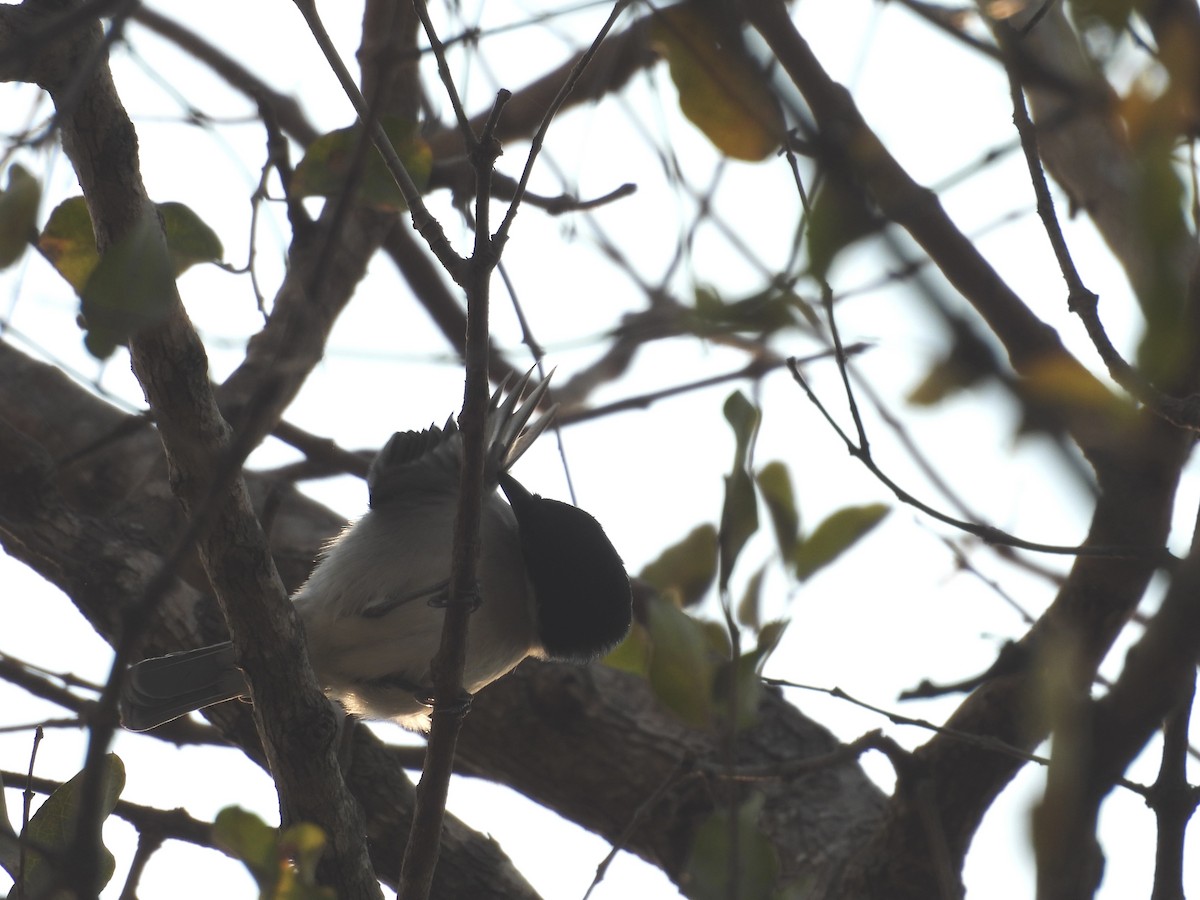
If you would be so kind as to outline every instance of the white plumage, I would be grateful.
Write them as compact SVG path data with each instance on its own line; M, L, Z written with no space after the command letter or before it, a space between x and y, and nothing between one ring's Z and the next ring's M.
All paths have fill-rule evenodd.
M427 729L431 688L429 664L440 643L450 571L454 522L458 503L462 437L452 418L443 427L395 434L373 462L368 475L371 509L332 541L293 600L304 624L311 663L326 691L354 715L394 720L408 728ZM618 556L595 519L577 508L530 494L506 472L550 422L554 408L525 428L548 388L549 376L535 385L518 408L532 376L528 372L505 397L503 384L491 399L486 426L485 481L480 534L479 604L469 624L464 687L471 694L505 674L529 655L586 662L617 643L629 628L631 609L628 579ZM131 668L122 710L126 727L143 731L202 707L243 695L246 691L232 644L226 643L142 661Z

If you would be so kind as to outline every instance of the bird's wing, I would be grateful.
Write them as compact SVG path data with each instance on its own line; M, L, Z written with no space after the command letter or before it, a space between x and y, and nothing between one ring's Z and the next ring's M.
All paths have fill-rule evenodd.
M121 700L122 721L126 728L135 731L145 731L198 709L243 695L246 691L245 677L236 666L237 660L232 643L224 643L145 660L131 667Z
M436 583L415 590L388 593L377 597L368 602L358 614L366 618L379 618L387 615L401 606L414 601L421 601L427 603L435 603L446 599L449 586L449 579L444 579Z
M367 477L371 508L376 510L393 499L419 491L454 491L459 475L461 440L454 420L449 418L442 428L432 425L423 431L396 432L371 463Z
M418 492L452 492L458 484L462 442L458 426L452 416L442 427L432 426L422 431L399 432L393 435L372 463L367 476L371 509L377 509L398 498L409 497ZM487 414L485 439L487 447L485 477L493 489L499 476L513 465L550 423L557 409L553 407L527 427L529 420L547 392L552 373L529 389L533 369L514 382L506 378L492 396Z

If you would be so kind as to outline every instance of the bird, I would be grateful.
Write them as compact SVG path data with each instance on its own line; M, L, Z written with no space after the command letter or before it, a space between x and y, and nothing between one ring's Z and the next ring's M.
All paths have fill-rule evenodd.
M326 693L354 717L392 721L419 732L429 729L432 691L430 661L438 649L448 592L463 445L461 432L452 415L443 426L393 434L368 469L369 509L324 547L310 576L291 598L304 627L310 662ZM633 618L630 582L622 561L600 524L588 513L572 505L529 492L508 471L552 421L557 405L525 427L547 391L552 373L529 388L533 369L520 378L504 380L492 395L485 424L485 460L477 591L479 602L469 621L463 689L471 696L530 657L583 664L606 654L626 636ZM194 711L248 694L233 643L226 642L141 661L130 667L121 703L122 723L131 731L146 731Z

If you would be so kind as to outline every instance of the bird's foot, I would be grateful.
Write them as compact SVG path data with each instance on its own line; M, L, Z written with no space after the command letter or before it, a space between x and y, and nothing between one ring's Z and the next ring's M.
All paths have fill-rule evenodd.
M482 604L482 596L477 582L467 591L460 595L460 602L466 603L473 614ZM428 603L431 607L444 609L452 604L456 598L452 598L447 584L447 587L429 599Z

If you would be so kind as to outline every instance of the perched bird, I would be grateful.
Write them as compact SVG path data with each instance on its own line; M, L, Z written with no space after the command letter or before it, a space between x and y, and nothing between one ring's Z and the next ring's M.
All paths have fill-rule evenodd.
M393 720L412 729L428 728L431 691L430 661L439 646L451 567L452 535L459 493L462 437L452 416L443 427L394 434L369 468L370 510L332 541L293 600L305 627L310 661L324 690L354 716ZM631 621L631 590L623 563L595 518L576 507L527 492L507 471L550 423L554 409L525 427L548 388L549 376L535 385L518 407L530 383L530 371L506 394L503 384L492 397L486 420L485 478L478 571L479 606L470 618L463 688L472 694L507 673L527 657L583 663L602 655L625 637ZM146 730L203 707L247 694L231 642L141 661L131 668L122 707L124 725L133 731Z

